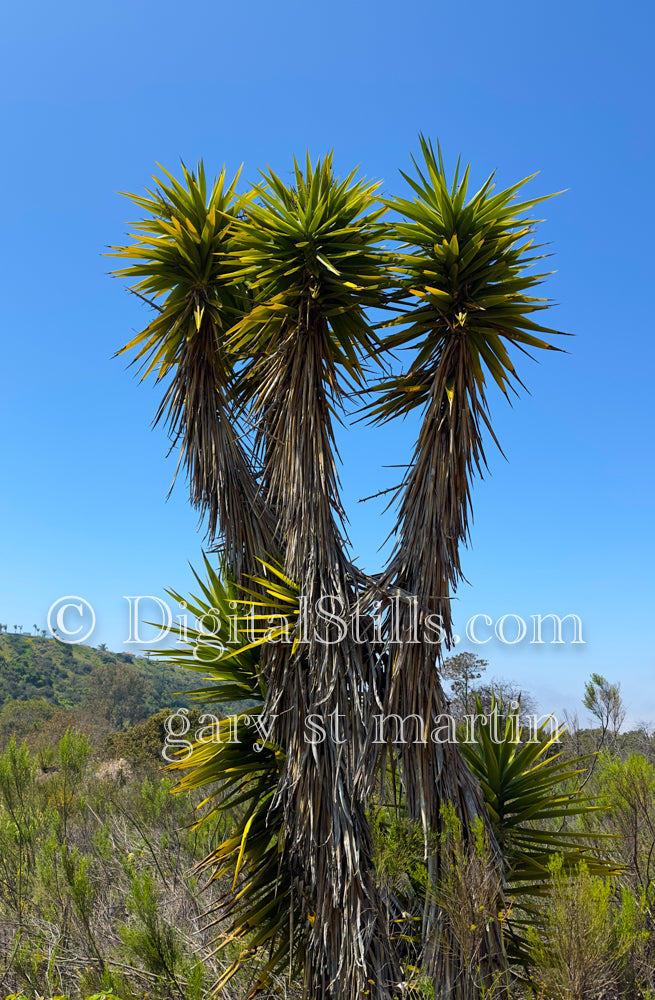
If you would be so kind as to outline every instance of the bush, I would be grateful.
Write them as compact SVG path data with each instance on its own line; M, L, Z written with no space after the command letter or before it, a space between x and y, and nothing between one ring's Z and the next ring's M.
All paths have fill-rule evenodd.
M0 978L5 989L31 1000L54 996L79 1000L95 995L134 1000L200 1000L223 969L221 963L208 955L212 932L205 929L201 913L214 897L211 886L200 903L197 878L189 873L211 848L211 827L190 828L189 822L200 796L170 795L174 782L166 775L115 779L98 777L88 738L69 730L51 752L47 771L41 768L38 754L13 739L0 755L0 944Z

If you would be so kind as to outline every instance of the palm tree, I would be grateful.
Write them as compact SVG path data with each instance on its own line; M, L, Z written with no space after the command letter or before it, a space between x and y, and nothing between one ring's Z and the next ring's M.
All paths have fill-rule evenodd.
M426 172L408 180L417 197L380 202L374 184L334 175L331 157L295 166L290 185L269 170L262 183L240 199L223 174L208 188L203 169L184 171L184 186L168 175L154 193L132 199L149 216L135 227L132 244L115 252L132 263L119 273L137 281L131 289L157 309L157 317L127 345L166 388L155 420L165 419L191 482L191 500L207 518L208 535L220 551L224 572L204 591L206 600L226 601L245 587L270 612L273 593L303 595L310 627L290 645L260 641L256 662L240 652L237 675L218 669L219 684L261 692L260 710L274 751L259 768L243 749L242 763L198 747L192 782L220 781L253 805L237 838L207 861L234 871L234 891L222 911L235 921L230 938L243 937L260 920L266 924L241 954L245 963L259 944L271 949L266 975L302 956L304 996L342 1000L361 995L384 1000L397 996L402 975L391 927L396 901L382 898L375 875L366 809L373 781L382 764L370 733L375 712L439 716L446 708L433 645L354 639L325 643L311 612L328 595L343 618L372 598L390 601L392 594L416 595L421 615L441 613L448 646L452 637L449 599L461 576L458 545L467 538L471 476L484 466L482 431L491 429L485 393L485 371L506 392L517 377L505 345L549 347L529 315L547 304L525 294L541 277L526 275L533 224L522 217L535 202L515 203L520 184L494 196L490 180L467 202L468 170L448 188L441 158L422 140ZM424 421L401 493L394 556L385 573L371 581L350 563L337 475L333 422L344 414L346 396L370 388L368 369L383 351L410 345L417 351L407 372L379 384L372 419L389 420L422 405ZM422 823L431 880L438 882L440 859L433 846L443 830L444 806L454 810L469 845L483 822L497 865L501 861L478 781L455 744L402 744L397 754L407 811ZM436 996L464 997L470 986L438 900L427 897L423 925L423 958L433 975ZM343 720L343 742L326 740L316 752L305 740L307 718L336 712ZM491 921L483 948L484 974L502 971L505 959L500 928ZM368 318L370 308L393 304L399 326L381 343ZM386 238L402 244L394 256L381 248ZM395 627L410 629L409 604ZM381 221L387 208L400 217L390 225Z

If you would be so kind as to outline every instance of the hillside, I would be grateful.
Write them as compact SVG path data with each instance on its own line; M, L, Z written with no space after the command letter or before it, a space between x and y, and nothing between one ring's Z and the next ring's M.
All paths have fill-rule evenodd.
M157 712L160 708L191 704L186 697L174 694L200 686L198 675L158 661L151 661L125 653L116 653L82 645L65 644L55 639L15 634L0 634L0 708L9 700L43 699L62 708L90 707L109 717L113 714L113 721L131 722Z

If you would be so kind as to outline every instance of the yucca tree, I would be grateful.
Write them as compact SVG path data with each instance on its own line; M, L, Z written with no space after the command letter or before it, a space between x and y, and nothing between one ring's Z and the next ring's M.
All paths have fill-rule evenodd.
M206 725L191 754L170 767L186 771L178 789L207 789L206 809L199 822L208 822L220 811L232 818L226 836L199 867L217 883L229 876L229 887L220 898L213 918L224 928L218 943L222 950L239 943L239 952L226 969L219 986L239 973L245 977L250 996L272 987L276 979L301 972L306 956L306 935L299 901L292 890L291 870L286 853L283 810L273 804L285 758L279 746L271 741L263 717L266 689L261 670L262 653L282 632L269 624L271 614L292 625L301 615L299 590L276 563L262 561L262 576L253 577L250 588L236 587L225 567L218 573L206 557L204 579L197 575L200 596L168 592L204 625L172 629L178 640L174 648L158 650L157 655L205 676L209 683L189 694L199 702L234 712L235 704L247 700L247 708L222 721L215 732ZM546 721L527 737L519 722L520 705L513 703L508 711L494 699L486 717L477 701L476 741L469 741L465 726L460 733L462 754L479 782L493 832L500 850L501 872L486 874L489 887L504 881L505 913L497 914L498 898L488 900L491 909L477 923L476 939L485 920L498 920L511 962L530 963L525 931L542 925L543 906L551 889L551 864L556 857L573 874L582 860L592 874L615 875L619 870L599 855L599 838L575 826L576 817L587 816L602 808L580 790L579 778L587 771L589 757L565 760L558 749L564 728ZM449 922L460 919L461 893L475 893L476 885L452 885L467 872L487 871L494 858L480 855L481 820L477 825L473 855L452 842L454 821L462 829L451 802L441 804L445 832L439 837L444 867L433 884L425 861L419 823L409 821L404 794L398 799L374 803L376 862L389 909L392 939L410 979L423 959L421 928L430 898L445 908ZM463 958L477 974L474 954Z
M467 202L467 172L448 187L441 158L422 140L425 170L409 181L417 197L382 202L371 182L334 175L331 157L295 166L289 184L270 171L242 198L223 175L209 188L202 170L184 173L184 185L168 175L153 194L133 200L149 217L135 227L132 244L115 251L132 264L119 273L136 280L132 290L155 306L159 314L128 346L167 387L156 419L166 418L189 475L192 501L207 517L208 536L218 538L228 579L266 603L276 574L305 601L292 642L257 643L256 676L261 679L261 719L270 736L270 753L259 770L233 750L218 755L197 747L193 782L214 778L229 796L239 787L246 814L235 840L207 862L234 871L233 889L222 912L232 918L234 935L246 934L256 916L266 924L241 957L257 944L271 946L270 961L253 989L262 988L281 962L301 960L304 997L344 1000L362 995L387 1000L398 996L402 977L389 925L394 903L381 897L372 862L372 841L366 811L372 781L381 765L371 736L373 716L382 704L387 712L432 718L446 709L437 667L442 652L430 644L322 634L313 615L318 601L344 618L373 598L389 602L398 594L417 597L421 621L428 612L441 613L447 640L452 636L449 601L460 577L459 546L467 538L471 477L484 466L483 432L492 433L485 392L489 374L506 395L516 376L507 348L549 347L530 315L547 304L524 293L541 279L531 275L529 203L516 202L517 186L495 195L490 180ZM400 498L396 547L389 568L373 582L350 563L338 481L333 421L342 417L346 399L371 387L371 369L384 352L407 346L416 351L407 372L380 384L372 418L386 421L423 406L423 424ZM440 816L454 809L465 841L484 823L500 869L500 857L478 782L455 745L430 743L401 745L397 754L407 810L423 823L430 878L438 884ZM465 997L470 988L435 899L423 915L423 954L438 996ZM339 737L312 747L305 738L308 716L334 717L340 722ZM491 923L483 957L490 977L506 962L499 928ZM381 342L370 320L370 310L387 304L399 310L396 329ZM411 630L413 609L407 604L394 628ZM393 256L384 247L394 239L401 247ZM397 218L390 224L382 218L389 208Z

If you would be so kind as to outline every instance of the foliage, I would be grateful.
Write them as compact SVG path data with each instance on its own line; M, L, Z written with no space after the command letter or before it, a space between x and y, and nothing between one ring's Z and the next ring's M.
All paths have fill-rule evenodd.
M294 182L289 186L271 171L264 175L265 184L252 191L260 200L247 202L244 223L235 230L233 252L240 265L234 276L249 283L254 299L253 309L238 320L229 341L243 357L250 359L247 379L261 375L265 353L279 348L301 320L299 313L309 295L314 311L327 320L328 332L326 363L328 371L338 364L354 381L362 380L361 355L369 356L377 345L364 309L381 304L381 293L386 281L383 269L385 258L377 246L387 231L378 223L385 210L373 196L379 184L355 179L356 170L341 181L334 176L331 154L313 164L308 154L304 170L294 161Z
M611 684L601 674L593 673L590 680L586 683L583 704L599 722L601 726L602 735L609 730L615 738L625 718L626 710L622 702L620 692L620 684Z
M558 857L567 872L575 872L582 859L593 874L615 873L621 869L597 856L603 837L571 826L580 816L590 822L602 808L576 787L576 779L586 772L587 758L573 759L563 756L560 744L563 729L546 722L526 733L520 722L520 704L512 704L506 713L493 696L489 714L484 715L478 698L475 730L461 732L462 749L469 766L479 779L503 863L500 875L480 820L472 845L463 841L460 820L444 805L445 822L437 846L444 860L437 890L424 859L424 839L420 828L408 818L401 799L402 819L387 805L375 815L377 873L388 897L402 900L401 910L414 916L397 918L399 940L416 940L426 897L438 898L461 952L476 957L468 972L473 981L484 982L480 932L494 922L504 927L511 956L527 961L526 926L541 924L540 898L553 891L551 864ZM202 628L185 630L185 643L162 653L176 663L206 674L210 684L193 692L196 699L220 704L240 696L250 698L248 710L239 715L236 731L229 720L221 723L214 742L197 742L191 756L172 767L190 769L178 787L211 790L212 809L204 818L238 808L239 821L229 837L203 862L202 869L213 867L219 879L229 872L238 894L223 901L215 916L227 921L220 939L222 949L244 938L244 946L227 971L223 983L251 961L259 948L268 947L272 958L253 976L253 990L270 985L272 976L288 967L292 932L295 936L293 955L299 960L303 946L299 913L290 914L293 904L285 868L281 815L274 804L281 754L280 748L259 738L252 721L261 711L266 693L259 669L259 655L267 640L280 638L280 629L271 624L273 611L290 621L297 613L297 589L275 564L264 564L268 575L252 579L250 588L237 588L224 571L217 573L205 558L206 580L198 579L202 595L183 598ZM484 910L484 921L476 924L469 907ZM501 881L512 905L503 908ZM419 961L416 947L411 948L411 965Z
M600 757L590 784L594 793L610 806L602 815L601 830L592 827L595 834L601 831L612 836L608 842L615 864L623 868L620 886L623 908L634 911L634 920L641 932L621 962L621 986L625 997L655 994L655 767L641 754L632 753L621 756L606 750Z
M472 697L478 700L485 715L490 713L494 702L507 707L515 703L519 706L521 724L527 727L540 717L536 700L527 692L518 686L515 682L509 681L497 676L493 676L484 683L475 685L471 692Z
M513 345L543 349L557 349L535 334L554 334L553 330L540 325L528 317L547 308L547 301L525 294L541 282L546 275L525 273L542 255L534 256L533 240L535 221L525 217L544 197L517 203L516 194L531 178L527 178L501 192L493 193L493 174L467 202L469 166L460 178L459 163L449 187L440 149L436 155L430 142L421 136L422 168L414 161L417 179L402 173L415 195L414 199L391 198L385 202L400 218L392 224L393 238L412 251L401 254L399 275L416 301L411 311L402 314L396 322L403 330L390 336L387 346L394 349L420 340L420 349L406 376L384 383L384 396L373 409L379 420L425 405L431 394L435 362L442 370L443 391L461 407L468 398L477 418L485 413L485 370L505 394L518 377L506 347ZM467 364L457 369L455 362L460 352L467 352ZM457 338L457 329L468 336Z
M0 757L0 979L5 989L31 996L115 994L126 1000L141 1000L147 994L153 1000L203 1000L205 987L223 971L223 965L209 956L210 933L204 927L196 877L188 877L188 869L207 854L211 841L210 829L189 830L185 820L196 801L184 795L170 796L172 780L157 774L120 783L98 777L85 737L68 732L57 748L45 772L27 748L12 741Z
M136 349L135 361L143 359L143 377L154 371L159 382L170 377L155 419L166 421L174 442L181 441L180 460L188 470L191 502L208 516L208 530L212 538L219 530L231 532L226 554L237 573L247 552L261 553L270 548L272 539L258 494L251 481L249 458L243 447L229 407L234 362L224 334L250 305L250 294L245 285L229 281L231 232L246 202L235 195L236 179L227 184L224 170L208 189L203 166L199 164L196 174L183 167L184 185L166 174L169 183L155 178L158 190L147 197L130 196L147 217L135 224L131 246L115 249L116 255L135 262L118 273L137 280L132 290L141 297L163 298L163 304L156 304L158 316L122 350ZM243 518L244 508L256 516Z
M136 665L132 663L121 664L103 663L94 669L89 676L86 698L87 705L118 728L130 722L135 722L148 716L148 709L146 703L147 695L152 692L152 682L141 673Z
M580 816L588 817L603 808L589 795L583 795L573 782L586 771L585 758L566 759L558 746L564 727L552 728L549 720L527 734L520 723L520 705L503 712L503 705L493 701L490 714L484 716L477 701L478 716L474 732L465 734L461 745L468 764L480 780L494 831L503 856L508 893L514 898L540 895L548 891L550 863L554 857L561 857L568 872L584 859L594 872L608 872L608 863L592 859L592 844L586 831L567 827L569 821Z
M617 988L620 980L621 961L642 935L637 915L631 907L628 899L622 900L617 914L613 906L614 888L610 879L591 876L585 862L581 860L573 871L564 862L561 856L554 856L549 862L550 879L553 889L551 899L543 914L543 929L529 928L528 935L531 962L538 970L535 977L537 988L545 989L547 996L559 1000L588 1000L593 997L605 995Z
M469 702L473 682L481 678L489 662L471 653L464 652L445 659L441 666L441 675L450 681L451 692L462 714L467 714L469 710Z
M68 645L57 640L22 635L0 634L0 734L27 736L32 727L25 714L31 712L37 725L53 705L68 709L97 706L99 697L101 712L108 718L120 719L119 724L136 721L165 707L189 704L184 693L190 686L188 674L163 662L153 663L130 654L102 651L82 644ZM122 717L120 707L133 684L135 693ZM29 701L29 706L15 704Z
M0 976L6 988L34 1000L43 996L87 997L105 989L126 1000L205 1000L217 979L234 971L225 992L241 999L268 977L270 990L281 982L248 948L249 935L227 942L221 954L210 956L214 932L201 918L202 911L230 898L246 822L257 810L254 800L231 806L229 799L209 799L208 807L218 804L211 823L188 828L187 814L216 787L171 796L172 781L157 774L118 781L101 778L85 737L69 733L48 760L13 741L0 756ZM387 802L370 801L378 876L391 905L394 939L403 956L406 990L417 999L433 995L424 970L420 927L427 894L436 893L444 906L453 938L469 957L470 977L480 997L501 996L505 979L481 977L480 934L490 921L502 925L511 952L524 963L510 966L510 993L513 1000L527 997L528 976L539 996L568 998L596 996L603 985L629 1000L642 1000L655 990L652 863L655 823L655 768L641 755L604 752L591 776L562 743L559 757L549 756L554 746L528 763L530 795L539 774L563 764L578 774L554 784L552 798L575 805L590 797L608 807L569 814L564 832L585 834L549 856L541 884L516 880L509 905L496 910L498 880L482 825L470 849L455 814L447 811L439 845L443 859L440 881L431 886L421 826ZM509 772L498 766L498 746L479 740L488 804L505 801L501 792ZM215 850L224 851L225 874L208 885L200 904L197 877L185 874ZM237 885L244 889L256 870L257 823L254 819L245 843ZM538 813L517 824L560 835L561 820ZM255 664L262 646L258 645L207 671L209 689L217 683L210 670L235 669L250 655ZM509 808L504 839L511 883L512 831L516 816ZM240 730L244 750L238 763L255 768L260 758ZM153 721L150 757L154 763L156 741L164 736L163 714ZM243 912L234 912L231 922L246 930L246 893ZM531 925L519 921L522 904L534 911ZM284 894L284 867L278 854L277 885ZM612 875L598 863L600 854L610 854ZM278 918L289 914L289 901L282 899ZM207 605L222 596L208 587ZM134 732L135 747L146 731L139 725ZM585 797L574 791L586 776ZM238 774L239 787L248 792L245 775ZM544 729L539 751L552 736ZM517 929L524 945L515 952ZM288 989L299 984L295 974Z
M655 887L655 767L640 754L632 754L624 760L605 752L601 757L594 785L596 791L607 802L611 802L611 808L604 820L605 826L617 837L611 846L620 863L625 865L634 884L647 891Z
M451 805L444 805L442 809L444 821L438 844L444 859L436 884L427 889L436 895L446 914L448 934L444 934L438 946L448 948L456 947L458 955L466 956L468 978L473 990L489 994L502 990L503 982L508 983L508 975L498 970L490 971L485 945L485 937L491 925L498 925L502 928L508 913L503 907L502 871L495 863L483 822L480 818L475 825L472 843L467 842L463 836L461 823Z
M545 277L531 271L542 255L535 254L532 242L536 221L529 216L539 199L521 202L516 198L525 181L496 194L491 177L472 197L468 192L469 170L457 168L450 182L440 153L421 137L421 163L414 162L414 177L404 175L414 195L385 200L394 214L389 233L399 247L395 273L400 285L397 315L383 344L388 351L411 350L406 369L383 379L367 412L376 423L400 418L420 407L422 420L413 456L399 492L394 551L382 582L417 597L425 621L428 611L439 617L447 650L454 642L451 613L452 593L462 579L460 550L469 533L471 484L486 466L484 431L495 441L489 413L488 380L507 396L521 383L514 365L513 350L554 349L548 338L555 333L534 321L548 304L528 293ZM437 744L424 747L410 743L400 749L399 756L409 814L423 822L426 836L443 828L442 804L451 803L456 807L468 849L472 849L478 817L486 821L484 800L457 747ZM435 649L426 643L403 643L393 648L385 710L406 717L418 711L436 718L445 711L445 695L435 678ZM433 981L440 995L463 999L474 986L469 980L466 955L457 955L455 946L434 951ZM497 924L488 925L485 949L491 964L504 962L503 942ZM441 937L442 914L436 902L431 902L423 924L424 938ZM408 611L400 629L410 627ZM432 860L436 868L441 863L438 853ZM438 661L444 648L436 650Z
M188 770L179 783L179 790L205 789L210 807L201 822L227 811L235 820L228 837L204 859L198 870L213 870L212 882L230 876L233 892L219 901L215 918L226 922L218 946L225 950L234 942L245 941L219 982L221 987L265 950L270 958L252 969L251 994L269 985L275 975L302 961L303 931L285 863L281 810L274 800L282 757L280 749L257 730L255 720L261 715L265 694L258 657L263 643L278 636L268 617L275 610L291 618L298 613L297 590L275 564L262 564L268 575L251 580L258 592L236 587L225 570L219 575L205 557L206 581L198 580L202 595L185 599L188 608L202 627L185 629L184 643L162 653L180 666L205 673L210 684L193 692L194 700L224 707L236 699L247 699L248 709L221 722L211 740L196 742L190 756L170 767Z
M485 967L483 944L485 929L495 925L501 928L510 960L524 966L530 963L528 933L531 928L542 928L546 902L562 888L551 872L555 862L565 874L576 875L581 862L595 876L616 875L623 871L621 865L605 859L612 843L597 828L597 818L606 812L591 795L581 796L575 779L587 772L587 760L565 758L557 742L562 730L545 724L527 734L519 722L520 706L513 705L505 715L501 704L494 701L489 716L478 715L475 729L461 728L460 738L465 757L480 781L502 862L499 872L482 820L478 822L472 842L464 840L459 819L448 805L442 806L443 826L435 845L442 855L441 873L436 880L426 864L421 828L406 817L399 821L386 807L376 814L376 860L379 876L392 894L401 900L404 920L398 922L400 939L406 942L407 961L417 968L425 958L425 943L422 958L420 925L424 918L426 900L433 896L444 910L450 934L442 937L440 947L457 947L460 953L469 956L468 975L473 989L501 990L503 977ZM585 819L587 828L576 827L576 820Z
M169 709L164 709L151 717L124 730L109 733L98 746L97 754L102 760L113 761L124 759L130 764L139 767L162 768L162 750L167 738L167 722L171 714ZM196 710L188 711L189 728L197 728L201 713Z
M112 992L104 991L83 997L83 1000L122 1000ZM22 993L13 993L6 996L3 1000L44 1000L44 997L32 998ZM62 995L58 995L47 999L50 1000L68 1000L68 998Z

